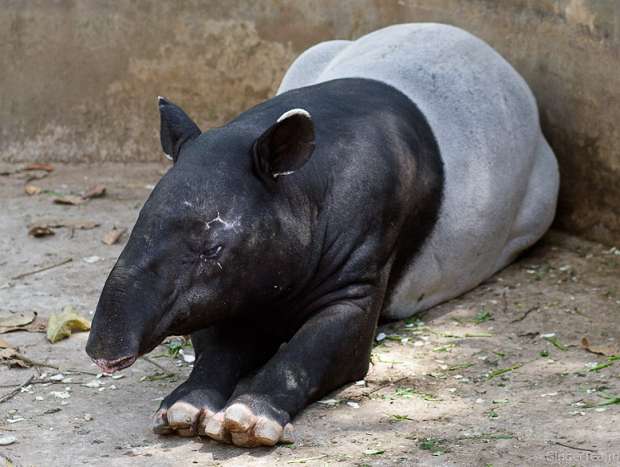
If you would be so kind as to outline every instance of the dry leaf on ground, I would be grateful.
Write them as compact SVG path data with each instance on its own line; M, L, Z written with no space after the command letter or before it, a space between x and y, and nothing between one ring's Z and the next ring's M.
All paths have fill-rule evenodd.
M23 368L29 368L30 364L22 359L22 356L18 353L16 349L12 348L5 348L0 350L0 364L6 365L10 368L18 367Z
M107 245L112 245L117 243L125 232L127 232L125 228L120 229L116 229L116 227L113 228L113 229L105 234L102 240L103 243Z
M86 319L77 313L74 307L70 306L66 306L61 313L53 313L49 319L47 329L47 338L52 344L70 336L73 332L88 331L90 328L90 322Z
M94 221L82 220L67 221L63 220L43 220L29 225L29 234L36 237L39 237L47 235L53 235L54 233L53 229L62 228L85 230L90 230L99 226L100 224Z
M587 337L582 337L580 343L582 348L588 352L599 355L605 356L609 356L616 355L620 354L620 348L616 345L604 345L592 345Z
M43 190L39 187L34 185L29 184L24 185L24 191L27 195L31 196L39 194Z
M40 170L48 172L52 172L55 170L54 169L53 165L45 163L31 163L24 167L22 170L27 171Z
M56 233L47 225L34 225L29 228L28 233L31 236L38 238L53 235Z
M22 326L24 326L34 321L37 315L35 312L20 312L18 313L3 314L0 318L0 328Z
M95 185L86 191L82 196L83 199L89 199L102 197L105 195L106 191L106 187L103 185Z
M83 198L79 196L73 195L63 195L65 196L60 196L53 199L54 204L71 205L78 205L82 204L86 202L86 199Z
M0 334L18 331L35 332L45 332L47 328L47 320L38 316L37 312L24 312L0 318Z

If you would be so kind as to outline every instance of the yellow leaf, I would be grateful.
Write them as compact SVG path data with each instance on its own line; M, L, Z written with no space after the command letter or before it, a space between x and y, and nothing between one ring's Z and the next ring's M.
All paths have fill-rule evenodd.
M72 306L66 306L61 313L53 313L49 318L47 329L47 338L52 344L70 336L72 332L88 331L90 328L90 322L79 314L77 312Z

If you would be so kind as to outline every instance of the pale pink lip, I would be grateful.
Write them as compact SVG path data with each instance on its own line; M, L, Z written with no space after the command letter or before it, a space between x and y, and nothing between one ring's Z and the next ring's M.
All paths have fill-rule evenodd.
M136 361L137 357L135 356L129 356L113 360L99 359L95 359L94 361L99 368L105 373L113 373L116 371L121 370L130 366Z

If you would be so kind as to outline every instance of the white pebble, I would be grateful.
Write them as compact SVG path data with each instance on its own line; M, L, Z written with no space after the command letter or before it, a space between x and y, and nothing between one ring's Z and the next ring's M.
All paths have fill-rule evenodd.
M83 261L89 264L92 264L103 260L104 259L98 256L88 256L90 257L85 257L84 256Z
M16 442L16 438L13 436L9 436L4 436L0 437L0 446L5 446L10 445Z

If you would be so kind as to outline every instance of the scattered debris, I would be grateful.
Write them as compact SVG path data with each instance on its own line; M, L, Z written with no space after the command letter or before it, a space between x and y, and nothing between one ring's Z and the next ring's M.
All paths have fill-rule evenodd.
M539 308L539 306L535 306L530 308L525 312L525 313L518 318L515 319L510 322L513 323L514 323L522 321L531 313L538 310Z
M477 314L473 320L474 323L479 324L480 324L487 321L491 319L493 319L491 313L485 310L482 310Z
M0 397L0 403L4 403L12 398L16 395L22 392L22 388L26 387L27 386L33 381L34 377L34 375L32 375L23 383L8 393L3 396Z
M114 226L113 229L105 234L102 240L103 243L107 245L113 245L117 243L126 231L127 229L124 228L118 229Z
M140 357L145 361L149 363L159 369L160 371L148 376L143 376L139 381L154 381L164 379L172 378L176 379L178 375L174 372L170 371L163 366L146 356Z
M103 185L95 185L87 190L81 195L64 194L56 196L53 200L54 204L71 205L80 205L94 198L99 198L104 196L106 192L106 187Z
M567 347L562 344L554 333L550 333L548 334L541 334L540 337L544 339L550 343L555 347L562 351L568 351Z
M6 436L1 436L0 439L0 446L5 446L10 445L16 442L17 440L15 436L8 435Z
M487 381L497 377L505 374L509 372L513 371L522 367L523 365L522 363L518 363L510 367L494 370L488 373L486 377Z
M0 317L0 334L17 331L38 332L45 332L47 325L47 320L40 318L36 312L23 312L9 315L9 316Z
M71 221L67 220L44 220L29 225L29 235L36 237L42 237L55 234L54 229L63 228L67 228L73 230L90 230L99 226L100 224L94 221L84 220Z
M324 400L321 400L317 401L317 403L331 407L338 405L341 401L337 399L328 399Z
M90 322L77 313L74 307L69 305L65 307L61 313L52 313L49 318L47 330L47 338L52 344L70 336L72 332L87 331L90 329Z
M556 441L555 440L554 444L571 449L576 450L588 452L593 452L593 453L597 452L596 450L592 449L584 448L573 446Z
M88 201L80 196L74 195L61 195L63 196L58 196L53 199L53 204L68 205L79 205L84 203Z
M24 187L24 191L27 195L32 196L40 194L42 190L40 187L30 184L26 184Z
M587 337L582 337L580 343L582 348L586 351L590 353L599 355L606 356L620 355L620 349L618 346L606 345L608 346L602 345L593 346Z
M55 233L49 226L43 225L35 225L31 227L30 227L28 231L28 234L36 238L46 237L47 236L54 235Z
M290 460L286 463L291 464L299 463L304 464L308 462L323 459L328 456L325 454L321 455L312 457L295 459Z
M81 197L85 200L103 197L106 193L106 187L103 185L95 185L87 190Z
M196 359L195 355L192 353L186 353L182 348L179 352L182 358L185 363L194 363Z
M420 449L431 451L433 455L437 456L444 454L444 450L442 448L443 443L444 445L445 440L440 439L431 437L428 438L424 438L417 444Z
M14 281L32 275L42 272L67 264L73 260L72 258L68 258L60 262L44 267L31 271L13 276L10 280Z
M384 450L372 449L368 449L364 451L365 456L366 455L380 455L385 453L385 451Z
M175 358L182 354L182 350L185 348L192 348L191 340L182 336L173 336L165 341L166 349L166 355L170 357Z
M97 262L101 261L105 258L100 257L95 255L96 256L91 256L82 258L84 262L88 263L89 264L93 264Z
M19 313L13 313L4 316L0 316L0 333L8 332L4 328L8 328L10 329L27 325L33 321L36 317L36 313L32 312L21 312Z
M94 388L98 388L102 386L102 383L97 379L96 379L84 384L85 387Z
M55 169L53 165L52 164L44 163L30 163L21 169L21 171L44 171L50 173L54 171Z
M595 362L589 369L590 372L597 372L605 368L611 367L613 364L613 362L620 360L620 356L616 355L612 355L607 358L607 362L603 363L597 363Z
M10 368L20 367L21 368L27 368L31 366L22 359L16 349L12 348L5 348L0 350L0 364L6 365Z

